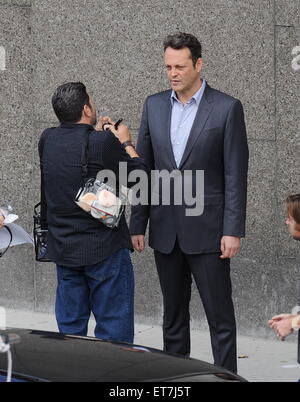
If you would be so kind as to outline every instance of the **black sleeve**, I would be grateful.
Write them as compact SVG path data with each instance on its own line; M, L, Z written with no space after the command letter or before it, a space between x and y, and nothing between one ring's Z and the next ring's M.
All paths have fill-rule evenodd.
M236 100L232 104L227 117L224 139L224 158L225 180L225 201L223 227L223 235L228 235L241 237L245 236L246 203L247 199L247 179L249 154L243 108L240 101Z
M128 177L130 173L136 170L147 172L147 167L143 159L139 157L131 158L127 152L122 147L120 142L112 132L106 131L106 138L103 144L103 151L102 158L103 164L105 169L111 171L115 174L118 181L125 186L129 188L136 184L136 181L130 182L128 181Z

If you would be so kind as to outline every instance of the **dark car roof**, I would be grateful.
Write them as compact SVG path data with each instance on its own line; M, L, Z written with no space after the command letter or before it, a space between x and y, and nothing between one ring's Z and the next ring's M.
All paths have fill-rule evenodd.
M16 334L21 338L19 343L11 345L13 361L13 372L50 381L64 381L119 382L165 381L197 375L214 374L229 374L228 379L243 381L241 377L236 376L223 369L199 360L168 354L156 349L131 344L106 341L95 338L66 335L51 332L23 329L8 329L0 332L6 334ZM0 370L6 370L7 364L6 356L0 353Z

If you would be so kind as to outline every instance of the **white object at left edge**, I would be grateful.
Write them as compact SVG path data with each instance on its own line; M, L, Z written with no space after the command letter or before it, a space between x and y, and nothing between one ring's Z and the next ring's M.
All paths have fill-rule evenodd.
M10 245L10 247L22 244L28 243L33 245L34 243L33 238L20 226L16 224L12 223L6 225L5 226L9 227L12 233L12 241ZM0 249L3 249L7 247L10 241L10 235L8 231L3 228L1 229L0 230Z

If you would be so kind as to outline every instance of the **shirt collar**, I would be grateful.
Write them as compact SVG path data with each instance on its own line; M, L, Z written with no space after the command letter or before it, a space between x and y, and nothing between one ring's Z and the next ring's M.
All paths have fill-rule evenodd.
M94 129L93 126L85 123L74 123L62 122L60 125L61 128L79 129L82 128L89 128Z
M197 106L199 106L199 104L202 98L204 91L206 87L206 83L205 79L203 79L201 88L194 94L188 103L192 103L191 102L193 99L195 101ZM174 101L180 102L175 91L173 90L172 90L170 99L171 99L172 106L174 103Z

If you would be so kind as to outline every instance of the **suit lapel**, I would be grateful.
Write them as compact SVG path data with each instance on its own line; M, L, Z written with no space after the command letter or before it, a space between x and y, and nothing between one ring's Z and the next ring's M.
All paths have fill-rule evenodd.
M196 141L200 135L211 112L213 108L213 101L212 96L210 92L210 88L207 83L203 96L199 105L191 131L180 163L179 169L181 169L188 157Z
M170 98L171 92L172 91L167 91L165 96L160 106L160 117L162 137L163 148L165 149L169 159L174 169L177 169L176 161L175 160L172 147L170 129L171 125L171 121L172 107Z

